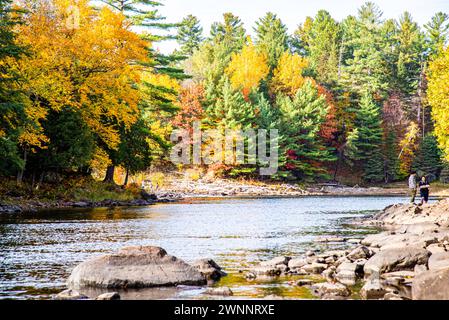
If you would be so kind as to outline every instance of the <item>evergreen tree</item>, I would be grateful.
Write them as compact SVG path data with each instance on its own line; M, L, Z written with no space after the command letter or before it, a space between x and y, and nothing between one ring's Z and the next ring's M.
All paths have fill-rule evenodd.
M318 90L314 86L311 81L307 81L297 92L293 99L287 96L281 95L277 97L277 104L281 114L279 129L282 137L280 144L280 156L279 161L281 168L278 176L286 178L292 175L297 179L304 180L309 180L327 176L325 168L321 167L323 162L335 160L329 149L318 137L322 124L326 121L326 117L328 110L325 97L318 94Z
M277 15L268 11L265 16L259 19L256 23L254 30L256 34L256 44L261 51L267 54L268 60L268 64L271 71L275 68L279 59L283 53L288 47L288 39L287 28L277 16Z
M419 175L431 175L434 179L438 178L442 169L442 155L441 151L438 146L435 136L431 134L427 134L424 138L415 157L412 165L412 169L418 172Z
M409 94L414 94L417 89L422 67L423 37L416 22L413 21L410 13L406 12L400 17L398 26L397 41L397 58L396 81L397 86L401 88L404 93Z
M430 22L423 26L426 30L427 34L427 44L429 52L427 53L432 56L435 55L444 48L448 41L449 35L449 15L442 12L438 12L432 17Z
M316 75L316 80L322 83L330 83L337 79L339 50L340 38L340 31L338 23L332 18L328 12L324 10L320 10L314 18L309 37L309 47L311 66Z
M449 184L449 163L445 162L444 162L442 166L442 170L440 174L440 181L445 184Z
M384 168L381 148L383 132L381 125L382 123L380 113L379 106L375 104L370 94L367 93L362 96L357 112L355 124L358 133L357 140L353 142L356 150L353 155L351 160L356 161L361 164L363 171L363 177L366 182L379 182L383 180L384 174Z
M243 26L241 19L231 13L226 13L223 15L224 21L222 22L214 22L211 27L210 38L213 44L219 46L224 49L227 56L234 52L239 51L242 49L246 41L246 32Z
M384 95L388 87L388 69L385 60L382 48L381 19L382 13L376 5L371 2L367 2L359 11L358 18L354 21L349 21L347 33L345 37L345 49L350 55L346 59L341 82L359 94L369 93L371 94Z
M390 130L386 136L385 143L384 151L385 149L384 173L386 183L394 181L398 178L399 172L399 164L398 155L397 138L396 134L394 130Z
M16 35L12 28L20 22L20 11L14 10L11 6L12 1L8 0L0 0L0 164L0 175L6 175L13 174L24 167L25 164L19 155L18 140L22 126L28 120L24 112L25 105L26 101L16 85L18 78L8 63L11 59L20 59L20 55L24 52L24 48L18 46L15 42Z
M191 56L195 50L199 48L200 44L203 40L202 34L203 30L197 17L189 15L183 19L180 26L179 25L178 31L177 40L180 45L180 52L184 55Z

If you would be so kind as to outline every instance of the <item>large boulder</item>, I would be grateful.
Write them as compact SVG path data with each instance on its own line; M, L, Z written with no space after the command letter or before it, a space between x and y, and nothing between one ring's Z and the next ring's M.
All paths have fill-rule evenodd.
M383 298L387 291L380 280L378 279L369 279L360 290L360 295L362 299L369 300L375 300Z
M162 248L150 246L134 246L121 249L118 253L105 255L92 258L76 266L72 272L68 280L68 284L70 288L94 287L109 288L137 288L182 285L201 285L206 283L206 279L198 270L179 259L170 255Z
M318 296L323 298L324 297L334 296L346 297L350 295L350 292L346 286L342 284L338 283L335 283L323 282L321 283L317 283L312 285L311 289L313 293L314 294Z
M414 266L417 264L426 264L431 253L420 247L405 247L401 248L388 249L380 251L369 259L364 266L364 273L368 276L374 274L378 275L382 273L407 269L413 270Z
M412 298L415 300L449 300L449 268L445 268L447 269L433 270L426 271L416 275L413 281L412 286Z

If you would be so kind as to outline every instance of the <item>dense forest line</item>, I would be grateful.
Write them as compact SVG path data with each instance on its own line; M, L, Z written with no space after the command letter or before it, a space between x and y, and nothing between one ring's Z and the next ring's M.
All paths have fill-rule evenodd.
M157 10L161 3L145 0L104 0L100 8L87 0L23 0L13 4L10 0L0 0L0 176L40 183L74 175L103 175L105 181L112 182L117 168L125 168L125 186L129 176L153 167L180 169L169 162L170 134L176 128L192 130L192 122L199 121L203 129L279 129L279 171L271 178L301 181L328 180L351 175L367 184L401 180L413 169L436 180L449 178L449 116L449 15L438 11L425 26L420 27L406 11L397 20L383 19L381 9L369 1L354 15L337 22L325 9L301 23L293 34L289 34L287 28L276 14L268 13L257 21L251 37L237 15L225 13L222 21L214 23L206 37L199 20L191 14L177 24L166 23ZM260 163L247 165L215 163L203 166L218 175L256 177ZM168 56L154 50L152 44L168 39L177 40L180 47Z

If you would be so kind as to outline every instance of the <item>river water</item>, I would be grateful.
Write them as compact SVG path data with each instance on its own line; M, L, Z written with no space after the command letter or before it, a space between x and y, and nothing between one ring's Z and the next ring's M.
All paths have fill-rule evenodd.
M136 208L95 209L81 210L68 209L24 214L0 214L0 298L27 299L46 299L65 288L65 282L71 271L77 264L92 256L113 252L124 246L135 245L154 245L163 247L169 253L190 262L200 258L212 258L232 276L222 282L230 286L243 297L262 288L265 293L272 293L283 284L279 282L246 284L238 280L238 271L260 261L281 255L296 256L310 249L322 250L346 245L341 243L331 244L314 242L319 236L336 235L360 238L373 230L349 225L350 219L371 214L389 205L407 201L399 197L306 197L300 198L191 200L178 203L162 204ZM135 295L130 298L190 298L201 297L201 288L190 288L180 291L167 291L165 295Z

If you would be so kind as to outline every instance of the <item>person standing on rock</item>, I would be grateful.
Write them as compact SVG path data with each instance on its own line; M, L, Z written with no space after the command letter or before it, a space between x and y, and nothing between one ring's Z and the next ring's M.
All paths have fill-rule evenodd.
M429 195L429 190L430 186L428 181L426 177L424 175L419 183L420 192L421 200L421 204L426 204L428 203Z
M411 203L415 203L416 193L417 189L416 172L414 171L412 171L409 178L408 183L409 188L410 192L411 199Z

